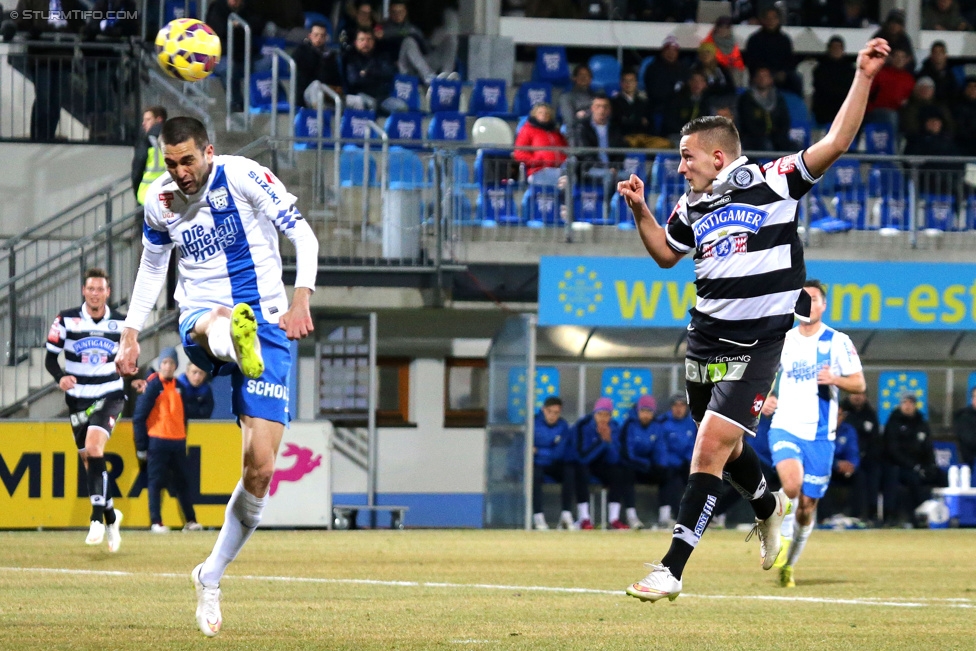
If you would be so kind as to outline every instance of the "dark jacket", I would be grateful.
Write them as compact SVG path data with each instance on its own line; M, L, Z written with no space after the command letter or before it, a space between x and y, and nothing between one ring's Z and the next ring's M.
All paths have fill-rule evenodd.
M650 106L646 97L638 91L632 99L626 98L622 92L611 98L611 122L623 136L635 134L651 134L650 111Z
M42 33L64 33L79 34L85 23L78 17L85 7L76 0L62 0L61 4L63 12L68 12L69 17L66 25L58 26L51 25L46 19L42 18L42 11L45 15L50 9L49 0L19 0L16 5L19 17L14 20L17 30L27 32L29 40L39 40ZM41 45L28 47L28 55L55 56L62 58L69 59L73 58L73 47L49 47ZM33 11L32 18L28 19L24 18L26 10ZM3 18L7 15L5 11Z
M181 374L177 379L177 383L181 391L184 407L184 415L186 420L195 419L210 419L214 408L214 399L212 389L208 380L198 387L194 387L189 381L185 374Z
M774 150L787 151L795 149L795 145L789 139L790 118L787 106L782 96L778 94L776 105L773 111L769 112L759 105L749 90L738 97L737 110L737 123L743 150L750 150L766 149L770 145Z
M736 86L733 78L728 68L721 65L716 65L715 68L710 70L699 64L692 66L691 72L697 72L703 75L707 83L707 94L713 97L726 96L736 95Z
M158 138L164 123L161 122L154 125L150 129L148 133L137 139L134 152L131 168L131 180L134 193L137 193L146 169L149 151L152 146L149 137Z
M976 410L972 405L968 405L955 413L953 421L953 432L956 438L958 446L960 458L963 464L972 466L976 458Z
M665 451L661 458L661 465L671 468L679 468L691 461L698 429L690 413L680 420L675 418L670 410L657 419L661 430L664 443L663 447Z
M653 468L661 465L662 456L665 451L660 423L656 419L652 419L646 426L641 425L635 405L631 410L620 429L620 451L622 464L645 473L651 472Z
M93 39L97 36L113 39L121 39L139 34L140 25L138 19L132 18L119 19L115 18L102 20L93 18L85 25L82 36L86 39ZM101 13L95 15L107 16L112 15L107 12L115 12L116 17L123 11L125 16L135 16L137 11L136 4L131 0L98 0L93 7L93 11ZM104 57L107 53L106 51L96 52L95 56Z
M928 57L923 62L922 66L916 78L920 78L926 76L930 77L935 83L935 98L943 103L947 105L952 105L956 100L960 90L955 77L948 64L941 70L936 69Z
M346 55L343 73L343 84L347 94L355 94L364 93L371 96L379 102L387 98L391 92L392 81L396 72L392 63L385 57L374 50L368 55L364 55L354 49Z
M918 466L925 468L933 466L935 461L929 425L922 413L918 411L911 417L906 416L898 408L891 413L885 427L884 433L885 447L885 460L892 465L911 470Z
M772 73L793 71L796 67L791 39L779 28L773 31L768 31L763 28L753 33L747 41L744 53L745 62L751 73L760 67L767 67Z
M645 89L651 111L657 113L662 112L676 92L687 79L689 70L688 66L679 58L674 64L668 63L663 57L657 56L651 64L647 66L644 77Z
M852 61L846 58L836 60L825 56L813 70L813 89L812 111L817 124L826 124L832 122L847 96L855 75L855 69Z
M845 421L838 426L836 433L834 453L834 465L835 469L838 461L846 461L851 463L857 468L860 464L860 454L858 446L858 435L856 430L852 425Z
M296 64L297 77L296 82L297 100L300 106L305 106L303 94L312 81L318 81L329 86L341 86L342 82L339 69L339 61L337 51L330 49L316 49L307 39L295 49L292 56Z
M573 147L585 147L596 148L600 146L598 135L589 118L589 116L577 121L574 127L571 143ZM609 148L624 148L626 144L620 131L611 121L608 125L608 135L607 139ZM590 163L587 167L593 167L592 163L600 163L600 158L597 152L589 152L576 155L580 162ZM623 154L609 154L609 165L622 164Z
M534 464L543 467L549 467L555 464L560 464L564 461L567 454L567 449L571 443L570 434L570 427L567 421L561 417L553 426L547 423L542 412L540 411L536 413L534 428L534 445L535 451Z
M572 426L571 436L574 444L574 450L568 453L568 460L574 460L586 465L600 459L611 464L618 464L620 460L620 451L619 447L620 435L620 427L618 423L611 419L609 425L611 432L611 442L606 442L597 433L595 420L592 413L583 417Z
M211 28L220 39L222 56L227 56L227 19L232 12L226 0L214 0L208 7L205 23ZM245 0L244 4L235 12L250 26L252 39L252 46L251 50L252 62L257 60L260 56L260 46L261 38L266 22L261 13L249 4L249 0ZM234 26L234 46L233 59L235 63L243 63L245 59L244 27Z
M869 403L865 403L861 409L857 409L845 398L841 406L846 411L845 423L851 425L856 430L858 437L858 447L862 459L878 462L884 458L884 443L883 432L879 424L876 411Z
M664 112L661 131L663 136L668 137L679 133L683 126L692 119L710 114L710 104L708 92L704 93L697 99L692 97L687 86L673 97Z
M963 98L954 106L953 115L956 126L956 140L960 147L964 155L976 155L976 101L971 101Z

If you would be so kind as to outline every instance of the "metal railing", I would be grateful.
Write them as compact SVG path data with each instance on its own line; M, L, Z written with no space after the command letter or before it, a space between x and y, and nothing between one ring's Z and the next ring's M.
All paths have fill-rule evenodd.
M58 41L14 41L0 52L0 91L8 101L0 102L0 139L42 142L82 142L131 145L139 132L138 56L131 42L82 42L62 39Z
M250 25L236 13L231 13L227 20L227 50L224 54L227 60L226 87L226 122L225 127L227 131L249 131L251 126L250 103L250 84L252 65L252 34ZM234 89L237 83L234 73L235 64L234 59L234 39L235 25L241 26L244 31L244 56L242 80L243 115L241 128L236 128L232 110L233 106Z
M282 49L278 47L274 47L271 54L272 58L271 112L270 135L273 140L277 137L278 116L279 110L278 104L279 90L279 60L284 59L289 67L288 90L288 132L290 139L295 137L295 113L296 101L297 65L293 58ZM287 160L289 164L293 163L292 149L289 147Z
M141 89L142 98L145 106L160 105L166 107L170 117L175 117L181 114L187 114L200 120L205 126L212 142L215 142L215 125L210 113L202 107L195 93L191 96L186 89L195 85L186 83L180 87L159 71L154 56L148 53L144 53L143 62L144 74L144 82Z

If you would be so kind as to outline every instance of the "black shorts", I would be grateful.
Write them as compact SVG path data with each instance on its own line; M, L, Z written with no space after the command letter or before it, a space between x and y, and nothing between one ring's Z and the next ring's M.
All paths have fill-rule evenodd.
M97 427L103 429L110 436L122 412L125 402L124 394L111 394L111 395L95 399L81 399L68 397L69 418L78 451L86 448L86 438L89 427Z
M773 384L780 361L785 338L762 340L751 345L738 345L734 342L716 339L692 329L687 337L686 370L686 386L690 410L695 421L701 423L707 410L741 427L754 436L763 403Z

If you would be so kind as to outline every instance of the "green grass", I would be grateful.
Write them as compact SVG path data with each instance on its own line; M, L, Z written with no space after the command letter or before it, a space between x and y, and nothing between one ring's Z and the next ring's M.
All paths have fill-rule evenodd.
M452 531L257 532L223 579L224 630L214 639L203 638L194 622L195 599L188 572L209 553L217 533L154 535L124 530L122 550L115 555L83 545L84 532L0 532L0 649L256 649L696 649L973 649L976 632L976 531L889 531L815 532L796 571L798 588L788 591L775 586L776 573L760 570L757 543L734 531L708 531L686 570L683 595L674 603L646 604L625 596L622 589L647 573L640 563L660 559L670 539L666 532L530 532ZM591 592L545 591L530 587L585 588Z

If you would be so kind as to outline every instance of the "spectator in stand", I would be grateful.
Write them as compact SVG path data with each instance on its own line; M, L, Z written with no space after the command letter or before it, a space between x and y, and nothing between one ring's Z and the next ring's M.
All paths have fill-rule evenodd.
M561 512L557 528L571 530L575 528L572 513L573 503L588 502L588 486L580 481L583 477L576 462L566 461L567 448L571 443L569 424L562 418L562 402L559 397L551 396L544 401L542 409L536 414L534 430L533 463L533 525L535 529L544 530L549 528L544 516L542 487L545 478L549 478L561 484Z
M858 446L858 435L856 429L846 421L846 413L841 406L838 410L838 424L835 434L832 471L827 491L819 506L819 517L822 519L838 513L856 517L856 510L859 505L859 499L856 493L859 481L857 477L860 461L860 452ZM841 501L838 495L842 492L846 494L846 500Z
M922 120L923 115L935 111L941 116L945 134L950 137L954 130L950 111L948 107L935 98L936 86L934 81L929 77L920 77L916 82L911 96L900 111L899 120L901 131L906 137L910 139L920 135L923 130Z
M344 75L347 106L354 109L363 109L367 104L365 95L373 99L388 112L396 110L406 110L405 104L396 98L390 98L395 69L391 61L375 50L375 39L372 32L367 30L361 30L356 33L353 50L346 55L344 63Z
M638 519L635 506L636 500L635 488L636 482L657 486L659 501L661 495L663 474L661 468L661 456L663 451L660 425L655 420L656 401L652 395L643 395L638 399L621 426L620 432L622 464L625 470L631 491L624 499L628 524L633 529L643 528L643 523Z
M260 35L264 32L265 19L251 4L251 0L214 0L208 7L205 21L220 38L222 55L214 73L222 78L226 87L230 87L232 102L232 112L244 112L242 85L244 74L245 50L244 28L240 26L234 26L234 51L228 55L227 42L227 18L232 13L237 13L250 27L253 35ZM254 37L252 41L251 54L252 64L260 58L260 38ZM227 63L232 58L234 63L234 79L227 81Z
M559 100L559 117L563 125L568 129L572 129L577 120L583 119L590 107L593 93L590 87L592 80L592 73L587 65L577 65L574 69L572 74L573 86L569 91L562 94Z
M936 106L928 106L919 113L921 129L919 134L909 139L904 152L905 156L923 156L946 157L961 156L962 152L947 132L942 109ZM918 191L923 194L955 195L962 179L964 164L934 160L917 166L921 173L918 184Z
M865 123L884 122L891 124L894 130L898 131L898 113L912 94L916 80L910 71L911 56L907 51L899 49L893 49L884 67L876 74L872 84L866 110Z
M375 17L375 11L371 3L366 0L350 3L337 25L337 41L341 49L349 51L353 49L357 31L364 30L371 31L375 38L382 34L382 29Z
M677 39L673 36L668 36L664 40L659 54L645 70L644 80L647 97L653 114L663 114L671 100L687 78L689 67L679 58L680 50Z
M906 69L915 70L914 47L910 38L905 30L905 12L900 9L891 9L880 29L871 38L882 38L886 40L891 48L892 54L897 50L901 50L909 55L909 63Z
M329 38L326 26L319 22L311 24L308 36L295 50L292 56L296 63L298 99L301 106L317 108L322 96L320 87L324 85L341 92L341 79L337 52L327 47Z
M876 22L868 18L865 14L864 5L862 0L845 0L840 7L837 2L830 3L832 9L836 9L829 13L828 25L832 27L849 28L859 29L868 27Z
M856 481L853 493L858 502L854 506L853 514L866 522L877 520L877 499L881 490L883 466L885 457L883 432L879 424L876 411L867 398L866 393L854 393L847 396L840 406L845 414L845 422L854 428L857 434L860 462L858 471L854 476Z
M680 137L679 133L684 125L690 121L700 116L705 116L711 114L707 81L704 75L696 70L691 72L686 82L678 93L672 99L665 111L662 126L662 133L676 144Z
M566 159L566 151L558 150L527 150L522 147L559 147L566 148L568 144L564 136L560 133L551 105L540 101L532 107L527 121L518 132L515 142L514 158L525 165L526 174L530 179L536 171L545 168L557 168L562 166Z
M884 476L884 522L887 527L898 524L901 511L907 512L910 522L913 518L914 509L929 497L931 488L945 484L941 470L936 466L929 425L923 414L917 408L917 397L912 393L907 392L901 396L898 408L890 415L884 430L886 465ZM909 492L908 509L899 499L899 488L907 488Z
M283 38L290 44L299 44L307 37L302 1L298 0L256 0L261 11L267 20L264 36Z
M707 82L707 91L710 97L734 96L736 92L736 85L731 73L728 69L718 63L716 56L717 49L714 43L704 42L698 47L698 60L692 67L692 72L700 72Z
M774 84L771 71L765 67L759 67L753 72L752 83L748 91L739 96L736 111L738 118L736 124L739 132L743 150L762 151L784 151L796 148L789 138L790 118L787 105Z
M812 111L817 124L827 124L833 121L845 99L855 75L854 62L844 56L844 41L838 36L832 36L828 43L827 55L819 61L812 74L813 80L813 90Z
M611 100L611 123L622 136L628 146L638 148L665 148L671 146L668 141L656 135L651 135L650 110L647 98L638 88L637 74L633 70L625 69L620 75L620 91Z
M932 0L924 5L922 9L922 30L966 31L970 28L963 16L955 0Z
M796 62L794 58L792 42L789 36L782 31L779 9L768 7L761 14L761 29L753 33L747 41L745 51L745 61L752 76L759 67L766 67L771 73L776 87L803 96L802 80L796 71Z
M689 476L690 464L697 434L697 427L691 416L686 397L682 394L675 394L670 401L670 410L658 420L661 430L664 451L660 458L664 473L663 487L660 502L661 506L658 525L665 528L674 527L674 517L677 513L679 503Z
M627 525L620 521L621 502L632 489L626 485L627 475L620 464L619 433L619 424L611 418L614 403L608 398L602 397L595 402L593 411L575 423L571 434L576 447L576 456L579 460L588 487L590 475L597 477L608 490L610 528L615 529L629 529ZM581 519L577 527L581 529L593 529L592 523L588 516L584 518L581 512Z
M611 121L612 111L610 99L601 91L596 93L591 101L589 116L577 121L571 137L571 146L581 148L599 148L596 152L591 151L578 154L577 159L580 164L580 172L583 177L587 176L606 179L615 182L616 170L620 169L623 157L620 153L611 154L605 150L609 148L625 148L626 144L621 133Z
M458 43L457 13L452 10L445 11L446 25L436 33L436 41L428 41L421 30L409 21L406 2L402 0L395 0L389 4L389 19L383 23L381 45L397 62L399 70L402 74L416 75L428 85L438 75L448 75L454 72Z
M740 87L744 86L746 80L744 59L739 46L735 41L732 31L732 21L727 15L718 18L711 32L702 42L702 44L712 43L716 48L715 55L717 64L729 71L732 75L735 86Z
M976 459L976 387L971 391L969 404L955 413L953 420L953 432L956 438L961 463L972 467Z
M955 77L948 64L947 50L945 43L941 41L935 41L931 47L929 56L923 62L918 77L929 77L935 82L935 98L945 106L951 107L957 101L959 90Z
M957 127L956 140L964 155L972 156L976 155L976 77L967 77L962 93L954 108L953 113Z
M170 530L162 522L160 492L167 484L167 475L172 475L177 497L185 520L184 530L195 531L203 529L197 522L188 477L188 467L186 453L186 430L187 420L181 388L175 377L178 361L176 350L172 348L164 348L160 356L159 371L149 378L145 391L138 399L133 418L133 429L138 459L146 461L148 474L148 494L151 528L152 533L165 533Z

